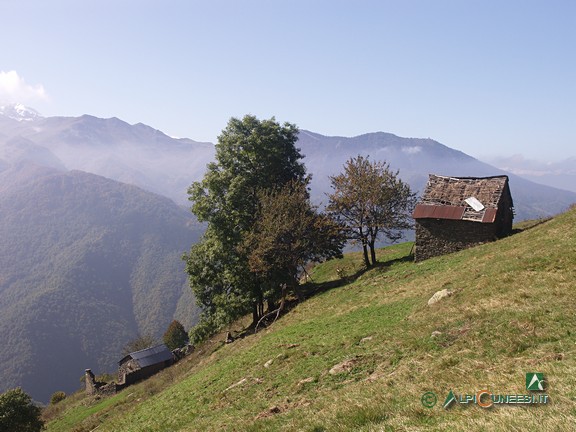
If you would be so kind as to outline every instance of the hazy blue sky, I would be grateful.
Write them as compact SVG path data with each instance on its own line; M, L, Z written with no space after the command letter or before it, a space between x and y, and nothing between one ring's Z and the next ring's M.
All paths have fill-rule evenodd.
M169 134L213 142L230 117L249 114L296 123L299 127L327 135L352 136L367 132L384 131L407 137L430 137L474 156L521 154L543 160L557 160L576 155L576 1L483 0L359 1L258 1L34 0L0 0L0 99L19 100L47 116L92 114L101 117L116 116L131 123L144 122Z

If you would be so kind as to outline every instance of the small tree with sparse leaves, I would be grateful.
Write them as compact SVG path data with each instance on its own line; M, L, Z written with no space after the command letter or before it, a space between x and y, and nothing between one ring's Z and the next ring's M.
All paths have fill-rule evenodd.
M412 212L416 202L416 195L411 190L408 184L403 182L399 177L399 172L392 171L388 163L381 161L372 161L360 155L355 158L348 159L344 167L344 172L336 176L330 177L333 192L328 195L329 199L327 210L344 226L348 239L359 242L362 246L365 266L370 267L376 263L375 244L378 238L383 236L394 242L401 238L404 230L412 229Z

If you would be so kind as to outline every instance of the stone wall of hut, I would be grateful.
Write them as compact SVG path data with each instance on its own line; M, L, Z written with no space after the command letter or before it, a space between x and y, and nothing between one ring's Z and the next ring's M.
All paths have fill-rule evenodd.
M484 223L460 220L432 219L416 219L415 261L421 261L433 257L459 251L474 246L491 241L496 240L497 229L496 224Z
M118 377L118 383L123 386L127 386L147 378L173 364L173 360L169 360L151 365L143 368L139 367L135 360L131 359L119 366Z
M89 369L85 369L85 391L87 395L94 396L108 396L116 394L122 387L113 382L112 383L108 383L96 381L93 372Z
M123 363L119 365L118 374L118 383L122 383L121 384L125 383L125 377L136 371L140 369L140 367L137 362L133 359L130 358Z
M508 187L507 188L507 192L503 194L499 202L497 215L495 223L498 225L497 230L497 234L499 238L506 237L512 233L514 213L512 199Z

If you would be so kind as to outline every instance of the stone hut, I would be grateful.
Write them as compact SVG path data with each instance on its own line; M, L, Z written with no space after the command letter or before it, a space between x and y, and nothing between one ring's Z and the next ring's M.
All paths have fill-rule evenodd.
M458 251L473 246L498 239L512 233L513 205L507 176L480 177L449 177L430 174L428 182L423 194L413 213L416 227L415 254L415 261L420 261L436 256Z
M163 343L156 346L128 354L119 361L118 378L118 385L123 387L129 385L146 378L171 365L175 362L172 352Z

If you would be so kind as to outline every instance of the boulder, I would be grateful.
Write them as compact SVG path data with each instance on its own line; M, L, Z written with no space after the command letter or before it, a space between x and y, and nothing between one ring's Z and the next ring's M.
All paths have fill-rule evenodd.
M451 291L447 289L442 289L444 290L437 291L428 301L428 305L430 306L438 302L443 299L452 295L452 291Z

